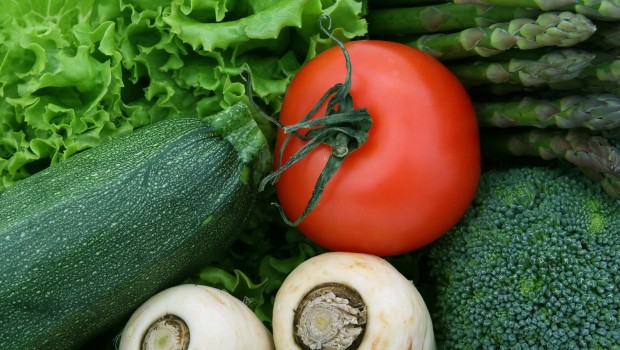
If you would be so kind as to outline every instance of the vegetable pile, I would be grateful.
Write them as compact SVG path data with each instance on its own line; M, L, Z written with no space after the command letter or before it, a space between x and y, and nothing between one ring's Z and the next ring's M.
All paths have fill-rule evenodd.
M179 284L199 291L191 299L228 302L260 334L265 350L291 341L292 310L303 297L312 296L307 330L296 330L300 349L370 346L360 340L378 333L364 317L380 312L347 293L303 293L295 290L297 276L318 281L319 287L353 281L357 265L386 267L395 282L367 285L351 283L354 289L405 295L420 318L413 333L425 336L389 337L396 345L427 341L423 348L456 349L517 348L619 348L620 222L620 5L617 0L500 1L496 0L183 0L161 1L131 0L7 1L0 15L0 209L10 221L0 222L0 256L10 267L0 273L0 295L0 307L13 311L0 318L2 328L16 312L35 323L41 311L50 317L37 324L47 331L37 335L32 327L0 345L61 347L67 337L76 349L118 349L123 330L143 340L130 321L130 310L163 322L151 340L155 348L188 331L180 321L163 317L178 310L162 291ZM151 235L157 228L142 226L144 246L117 234L114 242L99 239L118 229L115 217L129 215L123 226L128 232L137 223L142 204L131 207L133 215L97 207L98 199L130 203L131 191L114 198L104 188L120 190L124 173L111 161L92 165L76 187L69 187L72 179L58 175L58 187L45 185L45 174L88 157L157 124L189 117L211 125L242 161L253 158L234 142L252 143L245 132L264 136L275 159L264 153L258 164L242 163L227 183L252 187L250 197L200 213L195 232L216 232L202 229L238 208L252 214L227 223L231 230L208 251L172 247L166 234ZM38 299L48 282L48 294L72 287L68 277L86 291L125 290L134 295L125 308L75 308L62 320L53 318L62 300ZM322 113L347 116L334 127L353 138L330 138L283 173L275 173L255 192L270 160L276 170L293 152L279 149L283 144L299 149L329 121L309 118L314 106ZM92 274L108 270L117 255L151 265L149 244L184 257L163 281L154 269L115 271L123 282L93 279ZM171 210L148 212L154 226L196 206L161 187L153 197L146 177L134 182L145 203L163 202ZM384 239L403 222L382 207L401 194L419 200L408 211L422 217L419 236ZM386 56L355 51L367 44L416 49L428 64L411 74ZM353 147L319 186L325 193L298 226L291 226L315 191L317 175L343 144ZM396 185L369 196L370 184L411 156L422 168L401 172ZM460 157L455 146L464 129L448 126L473 116L476 158ZM256 124L232 134L228 119L213 121L240 106L248 108ZM54 217L77 236L35 235L42 211ZM326 265L332 279L322 280L306 267L329 257L354 259ZM165 152L137 168L149 175L167 161L182 159ZM77 198L88 202L105 220L81 218ZM412 121L398 118L403 111L416 116L414 128L386 126L385 114L404 125ZM347 202L338 201L330 191L346 181L353 179ZM101 228L90 240L68 221L73 219ZM108 323L82 333L83 322L106 312ZM209 200L225 197L224 186L210 181ZM26 203L14 198L32 183L39 184ZM382 259L357 253L333 254L331 249L351 252L373 249ZM358 218L392 225L380 233ZM114 292L103 298L83 293L101 306L114 299ZM379 146L388 148L391 159L370 156ZM352 67L346 64L338 43L350 50ZM440 73L458 84L431 83ZM440 199L423 196L440 188L446 191ZM329 32L321 27L321 15L330 16ZM463 196L457 210L449 202L452 195ZM146 154L165 143L153 138ZM126 159L142 156L140 149L125 152ZM336 96L327 109L316 102ZM145 251L137 254L122 250L133 245ZM44 210L30 203L58 203ZM336 305L337 312L323 312L324 305ZM226 167L217 165L213 176L221 176ZM360 120L362 133L348 127ZM461 183L445 183L450 178L468 178ZM356 168L366 169L359 177L351 176ZM334 331L330 327L340 322L347 327ZM305 128L316 129L303 135L297 132ZM89 282L106 286L87 288Z
M482 151L487 158L505 159L516 157L559 159L571 163L596 180L613 198L620 198L620 154L618 150L618 99L620 95L619 42L620 4L615 0L589 1L570 0L509 2L489 0L419 1L392 0L384 2L370 2L371 8L367 17L370 37L404 42L423 51L443 62L465 85L475 104L481 130Z
M317 17L323 12L334 18L336 36L344 40L366 33L366 24L361 18L361 4L352 0L336 1L305 0L285 1L157 1L73 0L51 1L7 1L0 16L0 96L3 102L0 106L0 190L17 181L72 155L156 121L181 116L205 117L232 105L246 94L240 68L246 64L252 72L254 94L261 99L270 114L279 111L283 94L292 76L306 59L332 45L330 39L319 37Z
M275 350L272 335L267 328L243 302L223 290L203 285L189 284L182 284L164 290L154 295L138 308L128 321L119 343L119 349L179 349L196 348L207 345L224 350L251 348L259 350Z
M446 349L489 348L498 343L507 348L614 349L620 344L620 246L620 202L605 194L597 184L570 168L527 167L488 170L483 176L476 199L464 219L430 249L428 258L431 280L436 284L433 321L438 342Z
M278 175L275 185L283 214L294 217L299 230L323 247L333 250L367 253L382 256L397 255L420 248L437 239L461 218L474 196L480 175L480 150L479 133L474 109L466 91L453 74L436 60L408 46L392 42L372 40L359 40L323 51L304 66L293 79L285 95L279 120L285 126L277 133L274 175ZM343 86L351 89L339 89L327 103L339 107L317 112L321 117L304 120L324 92L341 77L346 77ZM301 124L325 121L326 126L303 130ZM303 137L295 137L289 129L298 128ZM353 67L347 76L346 62ZM348 108L348 103L359 108Z

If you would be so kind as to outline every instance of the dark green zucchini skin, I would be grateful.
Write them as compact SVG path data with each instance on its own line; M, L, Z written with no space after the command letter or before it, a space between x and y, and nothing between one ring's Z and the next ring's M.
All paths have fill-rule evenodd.
M237 149L208 124L198 119L182 118L156 123L90 150L85 151L19 182L0 194L0 349L70 349L79 347L111 327L125 321L132 311L153 294L182 280L223 251L235 240L254 209L257 190L249 172L252 168L247 159L242 160Z

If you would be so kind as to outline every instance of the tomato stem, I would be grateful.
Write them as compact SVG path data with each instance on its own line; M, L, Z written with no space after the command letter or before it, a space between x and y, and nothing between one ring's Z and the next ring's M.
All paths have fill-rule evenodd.
M296 124L285 126L278 122L275 123L287 135L279 151L279 163L277 169L262 179L259 190L263 190L267 183L275 183L282 173L321 144L329 145L332 150L327 162L317 180L310 198L304 210L298 218L293 221L288 218L282 207L278 205L279 210L284 222L291 226L296 226L316 207L326 185L338 169L346 157L368 140L368 132L372 124L372 119L366 108L354 108L353 99L350 92L352 77L352 66L349 54L343 43L330 33L331 19L328 15L322 14L319 19L319 28L341 48L345 58L346 70L346 76L344 82L335 84L320 98L312 109ZM306 142L304 145L282 165L283 153L288 143L294 136ZM326 114L320 118L311 119L326 102ZM326 20L328 25L323 26ZM302 129L308 132L301 133Z

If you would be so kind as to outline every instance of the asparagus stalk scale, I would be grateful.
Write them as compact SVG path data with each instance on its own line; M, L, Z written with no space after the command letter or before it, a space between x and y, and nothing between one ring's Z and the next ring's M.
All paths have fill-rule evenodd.
M577 13L582 14L590 18L606 21L613 21L620 20L620 0L578 0L573 9Z
M556 127L562 129L575 129L582 128L595 131L606 130L614 130L620 127L620 96L608 94L596 94L592 95L573 95L551 100L534 98L526 96L516 100L489 102L484 103L480 102L475 103L477 116L480 126L507 128L518 126L527 126L539 128Z
M534 86L543 85L555 82L561 82L574 79L581 75L584 70L588 68L596 55L587 51L571 49L564 49L551 51L543 54L532 53L529 58L520 58L525 55L515 55L500 61L494 60L481 60L453 63L446 66L468 87L485 84L493 84L512 83L527 86Z
M620 95L620 58L612 51L587 51L570 48L565 49L537 50L523 51L519 50L497 55L483 60L476 60L472 62L454 62L446 65L468 88L472 96L484 96L488 95L503 96L513 94L537 94L540 98L543 93L546 98L562 95L607 94L613 94Z
M587 16L588 18L606 21L614 21L620 19L620 0L454 0L454 3L476 3L490 5L511 6L529 8L537 8L546 11L568 10Z
M603 53L598 53L597 58L588 66L584 69L579 76L572 80L563 83L553 82L549 82L548 89L559 91L573 90L588 94L599 93L607 93L620 94L620 58L614 55L606 55Z
M594 62L590 65L584 69L580 77L582 79L589 79L599 81L614 82L620 85L620 58L616 58L615 56L607 57L598 56L602 58Z
M600 22L600 21L596 23L597 29L593 35L585 44L590 47L599 50L615 49L620 48L620 21L608 22Z
M453 0L454 3L476 3L490 5L497 5L514 7L533 8L537 8L546 11L562 10L570 8L575 6L577 2L583 0Z
M482 149L486 156L493 157L532 156L541 158L545 160L554 159L560 159L568 162L576 166L588 176L599 182L604 190L614 198L620 198L620 151L615 147L604 137L592 134L583 130L567 130L533 129L525 131L506 130L500 132L484 133L481 138Z
M385 36L396 36L455 31L478 27L487 27L493 24L505 22L518 18L535 18L541 14L542 10L515 7L480 5L482 4L456 4L450 2L436 5L378 9L371 11L367 17L369 34L374 37Z
M445 2L448 0L367 0L368 6L372 11L378 8L390 8L397 7L416 6L428 4L432 4L440 2Z
M535 94L538 96L544 96L545 98L554 97L570 94L611 94L620 95L620 86L618 83L605 81L596 81L589 79L576 79L572 80L555 83L554 82L547 85L527 86L511 83L507 83L489 84L471 87L468 92L474 97L487 96L495 96L499 97L503 96L525 94Z
M560 47L569 47L586 40L596 31L595 25L585 16L565 11L563 12L544 12L535 19L525 18L514 19L508 22L497 23L487 27L469 28L455 33L423 35L414 40L406 43L442 61L478 56L487 57L495 55L513 48L524 50L555 46Z

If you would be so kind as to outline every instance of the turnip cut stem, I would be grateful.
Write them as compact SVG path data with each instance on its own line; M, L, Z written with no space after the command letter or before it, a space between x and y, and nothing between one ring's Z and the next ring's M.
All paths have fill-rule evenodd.
M238 299L224 291L203 285L183 284L160 292L148 300L134 312L123 330L118 350L199 350L207 349L230 350L275 350L271 333L252 311Z
M300 265L285 279L276 296L272 321L275 349L298 350L320 349L327 350L368 350L372 349L393 350L411 349L432 350L436 349L432 323L426 304L413 284L384 259L368 254L342 252L329 252L310 258Z

